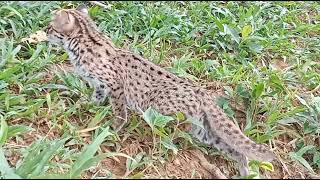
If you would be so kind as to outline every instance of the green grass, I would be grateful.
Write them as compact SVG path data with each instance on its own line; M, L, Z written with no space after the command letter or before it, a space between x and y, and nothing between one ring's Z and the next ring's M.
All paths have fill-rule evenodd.
M306 176L319 173L320 163L320 26L320 2L297 2L284 2L104 2L112 8L108 10L89 3L89 12L101 31L108 35L116 45L135 52L179 75L204 86L213 82L217 83L226 96L217 98L217 102L225 111L244 131L248 136L257 142L270 144L286 165L300 164ZM112 122L111 105L95 106L90 101L91 89L80 79L71 72L65 70L68 57L63 50L50 45L46 41L35 44L20 41L46 26L50 20L50 11L60 7L64 8L77 6L78 2L0 2L0 130L0 178L14 178L61 177L70 178L85 177L98 178L101 174L87 173L89 168L95 168L105 157L118 158L125 157L125 177L149 177L145 170L149 167L168 161L169 156L190 146L198 148L209 154L216 154L215 150L210 149L190 140L190 136L179 129L177 124L171 127L172 117L162 116L150 109L144 114L144 118L133 114L130 122L119 135L108 128ZM126 146L125 139L136 142L145 142L151 151L144 148L137 153L129 155L122 151ZM270 164L261 164L252 161L250 165L253 176L259 176L259 170L270 169ZM105 178L119 177L106 167L101 167ZM179 119L179 123L184 123L182 114L177 114L174 119ZM290 177L294 177L297 172L289 167ZM81 130L93 127L90 134ZM282 169L281 165L274 164L274 169ZM106 153L101 146L111 150ZM185 141L175 142L180 137ZM243 114L240 119L236 114Z

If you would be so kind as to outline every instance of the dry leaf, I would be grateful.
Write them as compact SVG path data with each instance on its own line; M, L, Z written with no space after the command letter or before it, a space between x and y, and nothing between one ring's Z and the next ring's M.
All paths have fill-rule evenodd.
M24 38L22 38L21 42L23 42L27 41L29 43L36 43L46 41L48 40L45 32L41 30L39 31L37 31L29 36L30 37Z

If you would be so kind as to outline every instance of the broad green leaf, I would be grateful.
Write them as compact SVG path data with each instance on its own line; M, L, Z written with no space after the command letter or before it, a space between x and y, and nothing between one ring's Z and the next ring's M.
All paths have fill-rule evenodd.
M247 45L251 51L255 52L256 53L261 53L263 49L263 46L257 43L249 42Z
M194 124L195 125L203 129L204 129L204 128L203 124L198 120L200 119L194 118L189 118L184 122Z
M314 155L313 157L313 161L319 169L320 167L320 152L317 151Z
M281 81L278 75L276 74L272 74L269 78L270 85L271 85L275 86L278 90L283 91L284 91L283 83Z
M272 164L269 162L261 162L260 165L260 167L266 170L273 172L274 170L273 164Z
M96 156L95 156L92 158L91 158L84 163L82 167L83 170L89 169L90 167L94 166L102 160L108 157L119 156L125 157L125 158L129 159L134 160L133 158L125 154L121 153L115 153L109 152L107 153L100 154Z
M307 145L309 146L306 146L302 148L297 152L295 153L299 156L303 156L303 154L304 154L309 150L314 148L316 146L311 145Z
M298 119L289 117L290 118L285 118L278 121L277 122L277 123L285 125L288 125L299 122L301 121L299 120ZM273 120L272 118L271 120Z
M294 96L299 100L300 103L310 108L307 102L302 98L297 95Z
M217 26L221 32L224 32L224 28L223 25L220 20L213 16L210 17L214 20L214 21Z
M46 100L49 110L51 109L52 103L52 99L50 98L52 98L50 94L51 93L46 93Z
M240 41L240 38L237 32L232 28L225 24L224 25L224 32L230 35L231 35L232 39L235 40L239 45Z
M57 150L63 146L64 144L69 138L65 138L60 140L52 142L51 142L49 147L47 148L49 149L43 149L41 154L39 155L42 157L40 161L36 163L38 164L37 165L34 170L30 175L31 177L40 175L43 171L45 167L53 156L56 154Z
M30 126L20 125L11 125L10 127L9 125L8 132L8 138L15 136L19 134L22 134L27 132L32 131L33 128L29 127Z
M255 98L255 99L259 97L260 97L264 90L264 83L260 83L256 85L255 85L253 89L252 94L253 98Z
M158 127L162 128L166 126L165 125L169 122L174 120L174 118L170 116L166 116L162 115L156 111L156 110L152 108L148 108L143 114L143 116L145 120L153 130L156 127Z
M190 135L190 134L184 131L182 131L178 129L177 136L180 137L181 137L187 140L192 144L193 144L193 139Z
M185 117L183 113L182 112L178 112L174 115L176 115L176 119L180 121L186 120L185 119Z
M314 173L313 169L312 168L308 162L302 157L293 152L290 152L289 155L292 159L297 161L303 165L305 167L312 173Z
M156 114L154 113L157 113L153 110L154 109L150 107L143 113L143 117L144 119L151 128L153 130L155 128L154 125L154 119L156 118Z
M177 154L178 150L178 149L175 144L174 145L172 141L169 137L165 136L161 139L161 144L165 146L167 149L171 149L174 153L175 154Z
M93 118L88 125L88 129L89 128L95 127L109 112L110 114L111 107L109 106L105 107L104 107L97 112L97 113Z
M45 142L45 138L35 143L31 146L28 149L28 150L27 154L23 160L21 165L17 168L16 173L22 177L25 178L32 178L33 176L37 176L43 173L45 166L47 166L50 160L56 153L59 148L61 148L68 138L64 138L64 139L52 141L50 142Z
M248 98L249 98L249 94L247 90L245 89L243 85L239 84L236 86L236 90L235 90L237 94L241 96L241 97Z
M27 102L27 106L28 104L26 111L20 113L19 115L22 116L28 116L38 111L43 104L46 100L42 99L38 99L34 100L31 100Z
M173 121L174 119L174 118L170 116L166 116L159 114L156 118L154 123L155 125L156 126L162 128L164 128L168 122Z
M2 118L1 114L0 117L0 122L1 120L0 125L1 123L0 130L0 147L5 143L8 138L8 126L4 118Z
M320 113L320 96L316 96L318 97L314 97L313 100L312 104L314 105L317 112Z
M24 178L27 178L27 175L32 173L33 171L36 167L38 162L40 162L42 157L40 155L42 150L48 148L48 144L44 142L44 138L40 140L35 142L30 146L27 149L22 162L16 169L16 173L20 176Z
M6 69L2 71L0 71L0 79L2 80L6 80L10 79L13 75L14 73L18 72L21 68L21 66L19 65L17 65Z
M4 81L0 80L0 90L1 90L7 87L9 84ZM1 99L1 98L0 97L0 99Z
M252 32L252 28L251 25L247 25L245 26L244 26L241 33L242 33L242 37L244 38L248 37L248 35Z
M93 144L87 145L84 149L84 150L79 156L74 163L70 171L70 178L74 178L79 177L80 173L88 167L86 165L90 159L92 159L99 148L101 143L105 140L106 137L112 135L112 132L111 134L108 127L104 129L92 143Z
M131 171L137 168L143 164L143 162L141 163L142 160L145 155L145 152L140 152L135 156L134 160L133 158L127 159L126 164L126 166L127 170Z

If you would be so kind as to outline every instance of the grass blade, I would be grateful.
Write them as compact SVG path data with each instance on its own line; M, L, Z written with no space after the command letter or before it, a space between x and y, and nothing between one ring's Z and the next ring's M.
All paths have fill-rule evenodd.
M11 168L10 167L4 155L3 149L1 147L0 149L0 168L1 176L5 179L21 179L21 177L19 175L15 174L13 169Z
M106 127L91 144L85 147L85 149L78 157L74 163L70 171L70 175L69 178L75 178L79 177L80 173L87 168L88 168L88 163L90 163L90 161L94 156L94 155L97 151L99 149L99 145L103 142L106 137L112 135L109 130L109 127Z

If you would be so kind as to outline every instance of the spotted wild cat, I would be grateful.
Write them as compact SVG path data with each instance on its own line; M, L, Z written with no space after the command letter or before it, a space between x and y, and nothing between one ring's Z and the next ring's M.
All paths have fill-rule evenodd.
M199 120L202 124L204 129L193 124L189 132L197 139L226 153L238 162L239 170L241 175L248 175L248 158L259 160L265 160L269 161L275 158L274 154L264 146L257 144L244 135L241 131L225 114L213 101L206 89L195 85L191 82L181 78L159 66L138 55L131 52L114 46L111 40L102 34L90 18L87 10L84 6L80 6L76 9L61 9L54 12L54 18L45 30L51 43L59 44L68 52L71 62L74 66L75 72L88 82L95 89L91 99L97 103L102 103L109 95L113 113L117 119L112 126L116 131L120 130L127 121L127 106L139 113L146 110L148 107L152 107L164 115L169 115L176 112L180 112L184 113L186 117L193 117Z

